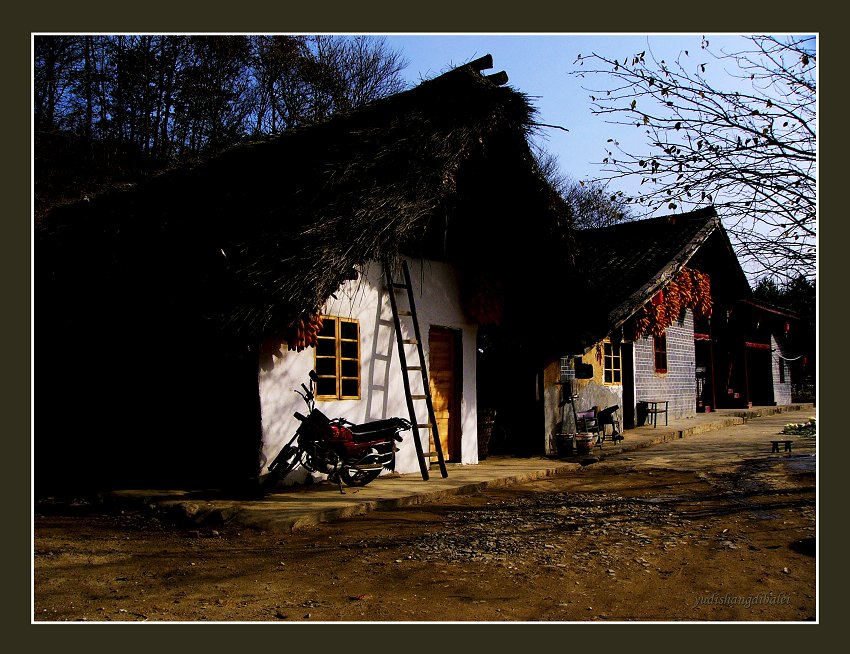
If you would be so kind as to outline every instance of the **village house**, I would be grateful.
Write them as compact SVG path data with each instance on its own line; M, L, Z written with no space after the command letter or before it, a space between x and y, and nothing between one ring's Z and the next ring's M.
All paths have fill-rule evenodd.
M800 328L800 318L796 314L750 297L743 297L733 306L727 307L725 315L720 317L721 327L713 330L712 334L695 333L698 346L712 339L726 343L725 357L715 361L715 367L705 366L705 379L698 397L698 405L725 408L783 405L792 403L792 383L791 364L802 358L792 337Z
M588 282L570 296L577 318L565 331L565 354L549 363L544 372L546 453L558 452L558 437L582 431L581 411L613 409L614 424L596 427L610 438L615 431L687 417L714 409L791 403L790 384L781 337L776 327L780 322L786 334L794 317L753 301L749 284L714 208L579 231L577 235L577 278Z
M35 486L38 493L119 486L238 487L257 479L295 425L293 413L304 408L295 392L313 368L319 373L318 402L324 413L357 422L407 414L385 274L407 262L433 388L441 399L440 436L447 461L477 463L477 331L484 324L524 330L551 297L542 280L568 275L571 250L565 205L542 175L527 142L535 114L527 97L506 85L506 74L483 75L492 64L489 56L450 71L405 92L259 142L248 142L200 164L168 171L137 185L52 210L37 227L35 243ZM420 464L408 432L395 462L398 472L415 472ZM498 377L508 386L510 365Z
M305 408L293 390L307 381L310 369L315 369L319 377L315 393L324 412L358 423L394 416L409 417L399 356L385 267L379 260L358 267L357 279L345 281L319 311L322 327L317 333L315 347L291 352L285 342L261 362L259 389L263 428L261 472L300 425L292 413ZM443 456L446 462L473 464L478 462L477 434L476 351L477 325L464 311L457 266L437 259L405 259L409 266L417 317L425 356ZM412 431L406 432L395 461L395 472L412 473L421 471ZM421 375L410 374L411 394L424 395L424 381ZM417 364L416 343L403 344L408 365ZM430 430L419 434L424 452L435 453ZM416 337L410 320L400 321L403 340L409 341ZM416 406L419 424L428 424L427 408L421 399ZM403 279L400 269L391 272L392 279ZM395 300L406 307L404 293Z
M317 403L325 414L357 423L397 416L426 424L424 409L409 414L400 353L413 328L392 309L390 282L408 268L437 426L405 433L394 466L398 473L425 473L420 451L433 452L435 430L444 461L475 465L486 454L493 417L513 438L508 454L557 454L557 435L576 433L576 412L617 407L607 433L718 407L787 402L789 397L784 334L794 319L751 300L750 289L714 208L575 233L568 208L544 177L528 144L535 113L527 97L506 85L506 74L484 75L493 63L489 56L442 74L405 92L262 141L244 143L195 166L175 168L145 182L51 210L35 229L35 486L37 494L91 489L163 486L241 488L256 482L298 425L293 413L305 410L296 390L317 370Z

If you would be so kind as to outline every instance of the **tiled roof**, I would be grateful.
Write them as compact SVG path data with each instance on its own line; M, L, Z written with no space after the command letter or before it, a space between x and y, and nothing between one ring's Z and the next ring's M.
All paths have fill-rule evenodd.
M576 236L577 246L577 266L580 278L586 280L584 287L570 294L577 314L581 316L575 329L578 347L588 348L612 332L690 261L712 234L721 233L726 238L714 207L686 213L621 223L607 227L579 231Z

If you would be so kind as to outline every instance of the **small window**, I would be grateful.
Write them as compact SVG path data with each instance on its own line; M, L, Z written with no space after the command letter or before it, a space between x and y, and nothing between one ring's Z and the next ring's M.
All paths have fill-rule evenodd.
M621 347L619 344L603 343L603 367L604 383L609 384L622 384L622 366Z
M779 358L778 362L779 376L779 383L785 383L785 363L783 359Z
M667 373L667 355L666 334L659 336L654 336L654 349L655 369L656 373Z
M320 399L360 399L360 356L359 323L355 320L326 316L322 316L323 326L318 335L318 342L315 349L315 369L318 376L316 387L316 397Z

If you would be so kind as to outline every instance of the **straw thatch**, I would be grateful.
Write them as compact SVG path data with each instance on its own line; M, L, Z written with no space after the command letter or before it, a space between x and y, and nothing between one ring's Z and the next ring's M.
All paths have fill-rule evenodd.
M165 329L179 318L246 345L281 336L301 315L319 308L359 264L402 254L450 258L477 272L503 270L505 262L523 252L536 262L527 279L507 283L518 298L534 277L563 269L562 258L570 253L563 245L564 206L540 174L527 143L535 112L525 96L480 74L481 63L460 67L411 89L352 112L263 141L241 145L201 165L167 172L141 185L54 210L38 228L36 246L37 288L52 305L52 315L111 321L103 329L129 327L138 319Z

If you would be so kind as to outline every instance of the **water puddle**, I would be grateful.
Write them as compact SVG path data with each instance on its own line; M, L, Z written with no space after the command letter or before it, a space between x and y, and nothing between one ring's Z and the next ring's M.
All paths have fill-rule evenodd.
M750 518L758 520L766 520L777 519L781 517L779 514L772 513L761 511L749 514Z
M784 460L786 467L791 471L797 473L814 473L816 470L816 455L812 454L801 454L787 457Z

